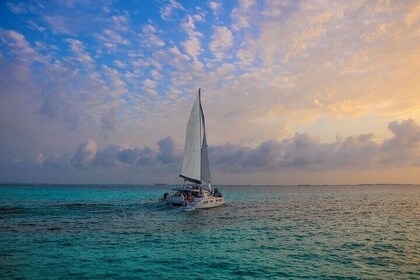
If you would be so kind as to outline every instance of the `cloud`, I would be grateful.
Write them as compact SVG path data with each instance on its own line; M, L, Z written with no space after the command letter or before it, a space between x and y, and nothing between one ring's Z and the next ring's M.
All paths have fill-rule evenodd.
M251 147L234 144L215 145L209 147L209 160L212 168L223 173L266 172L270 173L288 170L315 171L350 169L355 170L363 169L412 166L420 166L420 128L412 119L399 122L390 122L389 127L394 136L385 140L380 144L373 141L373 134L364 134L343 138L337 138L335 142L324 143L306 133L299 134L281 141L273 140L266 141L255 147ZM138 148L127 148L114 144L99 150L95 141L89 140L80 144L75 154L70 160L67 155L62 156L55 154L47 158L43 153L39 154L36 162L50 168L59 166L66 167L70 164L75 167L85 170L97 166L107 167L124 166L155 166L161 168L167 165L175 166L181 164L182 156L176 148L176 144L173 137L168 136L156 142L159 150L155 151L148 147ZM66 165L66 160L70 161Z
M98 167L134 166L153 166L179 164L182 158L180 153L176 149L174 139L168 136L168 137L161 139L157 142L158 150L155 151L148 147L138 148L128 148L115 144L110 145L102 149L98 149L98 144L94 141L90 139L78 145L75 155L71 157L67 155L62 156L56 153L48 156L44 153L39 153L35 160L36 164L51 170L56 170L62 168L75 167L82 170Z
M168 137L165 138L158 141L157 143L159 147L159 152L157 155L157 159L164 164L172 163L180 161L181 158L179 154L176 153L174 138L168 136Z
M28 21L28 25L31 29L36 30L40 32L44 32L46 29L46 28L37 24L32 21Z
M44 18L48 25L49 25L53 28L55 32L70 35L74 35L74 33L72 29L72 19L68 17L55 15L57 16L47 16L47 14Z
M128 27L129 19L127 16L123 15L113 15L111 18L111 22L113 23L113 27L115 30L124 31L128 31Z
M115 60L114 63L114 65L121 69L127 68L126 67L127 65L119 60Z
M415 23L419 21L420 17L420 4L418 3L416 3L415 7L407 14L404 20L404 21L408 28L411 28Z
M140 166L169 165L180 162L181 156L175 148L175 143L173 138L168 136L168 137L161 139L157 142L158 147L158 151L153 151L150 147L138 148L125 148L119 145L113 144L101 150L97 150L97 146L94 141L90 140L79 145L76 153L71 162L74 166L81 168L85 168L98 166L107 167L112 167L124 165Z
M161 47L165 46L165 42L160 38L157 35L159 31L154 25L150 24L146 25L142 28L142 33L140 34L141 42L145 45L152 48L157 47Z
M109 113L104 114L101 118L101 127L103 131L112 131L115 129L116 125L116 113L115 108L112 108L112 109L107 112Z
M181 44L187 54L196 59L197 59L197 57L201 52L202 51L201 47L201 43L199 39L201 37L201 33L196 30L196 25L195 27L194 19L192 16L188 15L186 20L183 22L182 27L187 33L188 37L189 38L181 43Z
M105 74L108 78L108 82L110 86L111 91L111 95L118 96L127 92L126 84L123 80L123 75L117 70L113 68L111 68L105 65L103 65L103 69Z
M411 164L411 159L415 158L415 164L419 165L420 161L420 128L415 122L411 119L405 121L399 122L395 121L391 122L388 126L389 130L391 130L394 136L390 139L385 140L380 148L382 153L382 157L381 162L388 164L393 164L403 162L407 164Z
M91 161L92 165L102 166L107 167L114 167L120 165L122 162L119 160L118 156L121 151L122 148L118 145L111 145L102 150L97 151L94 157Z
M76 59L82 63L83 64L88 65L92 63L94 61L91 56L87 53L83 44L80 40L74 39L67 39L67 43L68 41L70 43L70 47L72 51L75 55Z
M209 4L209 6L215 15L218 15L219 14L222 7L222 4L220 2L216 1L210 1Z
M214 31L212 36L212 40L210 44L209 48L213 53L218 60L222 59L225 55L225 51L229 49L232 46L233 42L233 38L232 33L227 27L223 26L219 26L214 28Z
M13 103L17 106L14 113L8 113L8 118L15 118L17 113L26 110L36 114L33 118L41 116L62 121L68 129L80 131L81 123L85 128L93 123L102 124L102 128L110 129L115 126L114 120L108 111L124 104L117 98L127 91L126 85L121 74L117 70L104 66L102 75L94 70L94 60L86 50L82 42L75 39L65 39L70 45L71 52L70 56L52 59L52 52L57 51L56 47L36 40L34 49L22 34L15 31L0 29L0 33L4 39L5 50L3 59L8 59L1 66L0 71L7 74L1 76L1 94L8 94L7 98L3 99L4 104ZM48 126L52 127L53 122L45 122ZM43 121L48 121L44 117Z
M176 10L180 10L184 11L185 10L183 6L178 2L175 0L169 0L168 3L169 4L164 5L160 10L160 14L162 19L166 20L170 20L172 16L172 15Z
M237 60L238 60L237 64L239 64L241 69L246 70L252 69L252 65L256 62L255 61L257 54L257 46L256 41L251 38L250 36L246 36L236 54Z
M28 61L35 60L33 61L45 62L45 57L39 54L36 50L32 48L30 44L22 34L16 31L12 30L8 30L0 28L0 35L5 42L8 47L7 51L22 60Z
M238 30L242 29L247 28L251 25L249 23L251 16L256 13L251 10L256 3L256 1L254 0L241 0L238 7L233 9L231 15L235 22L233 26L233 30Z
M85 169L90 166L95 158L95 155L97 151L98 146L96 142L90 139L85 142L80 144L77 149L76 153L72 159L70 161L71 164L76 167L81 169Z
M55 153L49 156L47 156L43 153L39 153L41 154L38 154L35 161L39 166L48 170L58 171L61 170L66 170L69 166L69 164L70 160L68 154L62 155Z
M76 108L67 100L63 96L62 94L58 93L47 95L40 106L37 111L41 115L51 118L56 118L64 120L64 121L70 129L75 130L77 129L80 119L80 114Z
M115 46L119 45L129 45L129 41L125 38L123 37L117 32L113 30L109 29L104 29L101 34L94 34L95 38L105 43L104 45L108 48L112 49L117 47Z
M393 137L386 140L381 144L374 142L372 134L362 134L358 136L351 136L344 139L339 139L331 143L321 143L318 139L311 137L308 133L297 134L293 137L280 142L273 140L266 141L254 148L245 147L231 144L227 144L223 146L209 147L210 161L219 171L246 172L254 172L258 171L271 172L281 171L286 169L310 171L345 169L383 168L389 166L420 166L420 128L412 119L400 122L395 121L389 124L389 129L393 132Z
M182 43L183 46L185 50L191 57L196 58L201 52L201 45L200 40L196 37L192 37Z
M118 158L122 163L130 165L148 166L152 166L154 165L158 162L157 159L157 153L150 148L149 147L145 147L142 149L137 148L133 149L124 149L120 150L118 154Z
M192 15L193 19L197 22L204 22L206 18L207 14L202 8L198 7L196 7L197 13Z
M158 84L157 82L149 79L147 79L143 81L143 87L145 92L151 96L156 96L158 94L156 88Z

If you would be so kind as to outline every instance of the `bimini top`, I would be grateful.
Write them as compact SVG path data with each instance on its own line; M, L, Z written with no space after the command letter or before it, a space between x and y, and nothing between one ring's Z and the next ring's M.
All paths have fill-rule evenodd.
M183 191L192 192L196 192L198 193L202 191L202 189L194 189L187 187L181 187L177 188L173 188L170 190L177 191Z

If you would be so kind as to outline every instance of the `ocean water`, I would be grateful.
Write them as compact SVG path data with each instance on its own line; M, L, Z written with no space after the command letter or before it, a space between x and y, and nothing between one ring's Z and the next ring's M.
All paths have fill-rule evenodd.
M183 209L158 206L157 200L170 186L136 186L28 185L16 186L1 185L0 190L0 279L420 279L420 186L411 185L339 186L227 186L218 188L225 194L226 205L218 208L188 211Z

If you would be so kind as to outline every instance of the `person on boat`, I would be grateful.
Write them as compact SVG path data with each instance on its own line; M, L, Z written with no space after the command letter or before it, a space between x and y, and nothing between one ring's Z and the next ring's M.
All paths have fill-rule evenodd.
M214 191L214 195L213 193L214 197L222 197L222 195L219 191L218 188L215 188Z
M173 196L177 197L181 197L184 201L185 197L184 194L180 191L176 191L175 195Z
M190 202L194 201L194 197L191 192L189 195L188 193L188 201Z

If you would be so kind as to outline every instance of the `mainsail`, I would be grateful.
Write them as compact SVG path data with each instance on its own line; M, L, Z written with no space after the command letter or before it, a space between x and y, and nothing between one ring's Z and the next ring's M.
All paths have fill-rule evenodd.
M205 124L204 114L201 105L201 95L200 90L196 98L192 109L190 115L187 127L184 155L182 169L180 175L183 178L188 181L199 184L203 182L210 184L211 183L207 147Z

